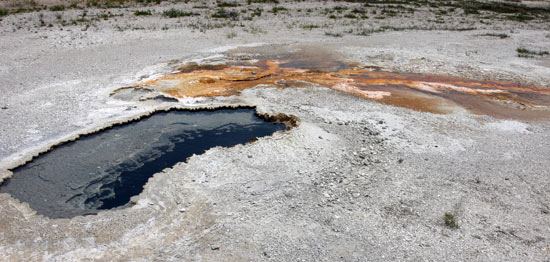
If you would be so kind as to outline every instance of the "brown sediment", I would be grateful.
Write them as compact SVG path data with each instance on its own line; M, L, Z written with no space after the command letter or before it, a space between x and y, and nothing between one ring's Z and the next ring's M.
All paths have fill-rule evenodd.
M219 70L223 69L228 66L224 64L219 64L213 65L209 64L203 65L199 65L198 63L194 62L189 62L177 68L177 70L181 73L187 73L199 70Z
M428 112L432 113L445 114L452 113L460 110L460 107L454 102L432 94L419 92L400 85L389 85L385 86L368 86L362 88L370 91L371 90L383 89L392 94L376 101L389 105L401 107L423 112Z
M390 105L408 108L419 111L443 114L455 112L464 109L476 114L488 115L494 117L533 120L550 120L550 90L537 87L501 81L479 81L456 77L397 73L380 71L372 68L355 65L343 68L337 63L325 63L332 71L308 65L303 61L263 59L252 63L243 63L239 65L206 65L188 64L180 68L179 72L163 76L157 79L138 83L134 87L152 87L173 97L202 97L239 95L242 90L255 87L301 88L319 85Z
M293 115L288 115L280 113L275 115L267 114L261 114L257 113L256 115L260 118L265 120L266 121L270 122L281 123L287 126L287 130L292 129L290 128L295 127L299 125L300 120L297 116Z

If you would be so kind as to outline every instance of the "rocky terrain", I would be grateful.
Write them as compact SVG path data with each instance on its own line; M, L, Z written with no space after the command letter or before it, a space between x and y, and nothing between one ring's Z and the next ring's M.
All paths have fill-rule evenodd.
M166 1L116 2L112 1L77 3L50 1L0 1L0 94L0 177L5 180L13 174L9 171L54 145L151 112L171 108L213 108L221 106L255 106L259 113L296 115L300 120L299 126L250 143L229 148L215 147L152 176L141 194L133 198L134 206L66 219L51 219L37 214L30 207L7 194L0 195L0 261L335 261L396 260L419 261L550 261L550 122L497 118L462 111L444 115L385 105L321 86L310 88L247 88L239 96L168 99L138 99L110 96L115 90L170 73L177 64L227 59L230 55L260 54L273 58L289 50L329 59L340 59L385 71L463 77L479 80L503 80L546 89L550 88L550 15L547 2L403 1L360 3L341 1Z

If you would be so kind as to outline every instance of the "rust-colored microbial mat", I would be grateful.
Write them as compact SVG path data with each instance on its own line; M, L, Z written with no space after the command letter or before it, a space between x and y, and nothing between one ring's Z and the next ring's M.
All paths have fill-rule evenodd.
M137 83L135 87L152 88L174 97L204 97L237 95L243 90L254 87L270 87L285 88L289 87L306 88L322 86L385 104L407 108L419 111L443 114L467 110L472 113L492 116L498 118L506 118L528 120L550 120L550 90L507 82L497 81L476 81L462 78L386 72L373 68L352 65L331 71L305 67L298 61L279 59L262 59L252 62L244 62L237 64L213 65L200 65L189 63L179 68L178 72L166 75L156 79Z

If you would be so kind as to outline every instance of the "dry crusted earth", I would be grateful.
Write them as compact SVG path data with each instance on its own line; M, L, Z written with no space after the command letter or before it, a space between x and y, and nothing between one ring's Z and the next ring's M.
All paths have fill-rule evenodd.
M325 35L323 31L306 32L285 27L263 34L238 33L236 37L226 38L227 29L218 29L202 33L184 29L128 31L119 32L114 30L64 31L37 29L39 33L5 30L0 37L1 78L0 150L3 178L11 175L6 171L52 145L111 124L136 117L156 109L176 106L209 107L224 105L254 105L260 112L294 114L302 120L298 127L249 144L228 148L215 148L155 175L148 183L131 208L103 212L98 215L54 220L36 215L29 207L5 194L0 194L0 261L82 261L151 261L245 261L357 261L405 260L548 261L550 254L550 123L502 120L462 113L443 115L424 113L379 104L326 88L282 89L259 88L245 90L241 96L218 99L183 99L176 103L156 101L119 101L108 96L112 91L157 73L166 73L172 60L186 61L212 56L240 45L262 45L264 50L275 50L273 45L314 50L320 47L362 64L382 66L387 70L462 76L478 79L503 79L547 86L550 80L550 60L547 56L530 59L516 57L515 48L526 45L541 49L550 46L546 24L526 25L507 24L503 26L510 39L479 37L488 30L459 31L407 31L380 33L365 37L348 35L337 39ZM443 217L447 212L455 215L459 227L454 229L445 225ZM32 14L4 17L3 28L10 26L5 21ZM133 23L133 18L121 19L119 23Z

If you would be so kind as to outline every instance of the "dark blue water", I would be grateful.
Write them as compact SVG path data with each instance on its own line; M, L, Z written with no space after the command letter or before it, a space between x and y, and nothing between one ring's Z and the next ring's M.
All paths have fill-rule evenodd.
M213 147L218 146L228 147L248 142L254 138L270 135L276 131L286 129L284 124L267 122L257 117L252 109L224 109L213 111L199 111L195 112L177 111L158 113L139 121L119 126L64 144L24 165L13 170L14 176L0 187L0 192L9 193L21 201L26 202L39 213L54 218L62 218L96 213L101 210L127 206L131 197L139 194L150 177L154 174L185 160L194 154L200 154Z

